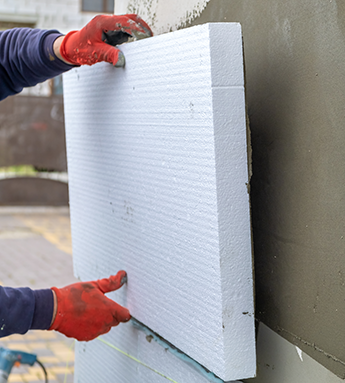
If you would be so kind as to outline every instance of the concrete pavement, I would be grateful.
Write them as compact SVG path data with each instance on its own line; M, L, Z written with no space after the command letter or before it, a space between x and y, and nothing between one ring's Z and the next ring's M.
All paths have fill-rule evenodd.
M76 281L73 275L72 262L72 252L69 213L67 208L21 208L2 207L0 211L0 283L5 286L18 287L27 286L35 289L48 288L54 286L61 287ZM24 335L15 335L5 338L0 338L0 346L37 354L38 359L44 364L47 369L49 377L49 383L72 383L74 367L74 341L54 331L30 331ZM30 382L35 383L44 382L44 378L40 367L36 364L32 367L22 366L13 368L9 382Z

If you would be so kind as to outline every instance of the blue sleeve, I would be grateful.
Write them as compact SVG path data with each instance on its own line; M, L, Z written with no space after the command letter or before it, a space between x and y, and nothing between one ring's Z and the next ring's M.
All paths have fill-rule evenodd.
M57 30L44 30L25 28L16 28L0 32L0 100L4 99L9 96L21 92L23 88L33 86L50 78L52 78L74 67L65 63L56 56L53 51L53 44L56 38L62 35Z
M13 334L23 334L32 329L38 329L45 330L49 328L52 321L54 304L53 294L50 289L40 290L32 290L29 288L17 288L1 287L0 285L0 338Z

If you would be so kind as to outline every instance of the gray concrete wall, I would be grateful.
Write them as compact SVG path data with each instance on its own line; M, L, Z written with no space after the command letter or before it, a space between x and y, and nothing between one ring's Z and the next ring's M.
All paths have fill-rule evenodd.
M173 9L173 1L151 1L145 17L154 24L154 30L159 33L195 24L210 22L239 21L243 28L247 86L246 90L253 149L253 173L251 189L256 276L257 318L339 376L345 379L345 335L344 329L345 311L344 299L345 293L344 239L345 225L345 152L343 146L345 139L345 105L344 100L345 78L345 4L343 0L220 0L200 1L186 0L183 9ZM140 11L145 2L134 0L118 0L114 11ZM170 13L163 13L162 4Z

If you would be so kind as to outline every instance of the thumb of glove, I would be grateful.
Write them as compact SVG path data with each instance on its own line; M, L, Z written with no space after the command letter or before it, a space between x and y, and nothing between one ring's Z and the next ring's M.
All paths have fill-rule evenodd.
M122 287L127 281L127 274L124 270L120 270L117 274L112 276L108 278L101 279L96 281L96 283L98 287L103 293L107 293L113 291L114 291Z

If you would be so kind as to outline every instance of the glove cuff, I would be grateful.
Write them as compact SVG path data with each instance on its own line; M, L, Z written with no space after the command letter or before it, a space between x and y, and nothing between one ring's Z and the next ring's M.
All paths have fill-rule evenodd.
M57 330L62 322L64 316L61 309L62 302L61 297L61 293L59 289L55 287L52 287L51 290L55 292L57 301L57 307L56 314L55 318L53 322L48 330Z
M68 40L69 40L71 36L78 32L79 31L71 31L65 36L64 37L60 46L60 53L63 58L64 59L69 62L75 65L80 65L77 61L73 60L73 58L68 55L66 45L68 44Z
M45 289L41 290L32 290L35 298L35 306L34 313L30 329L37 329L44 330L48 329L51 324L54 310L54 301L53 292L49 289Z

